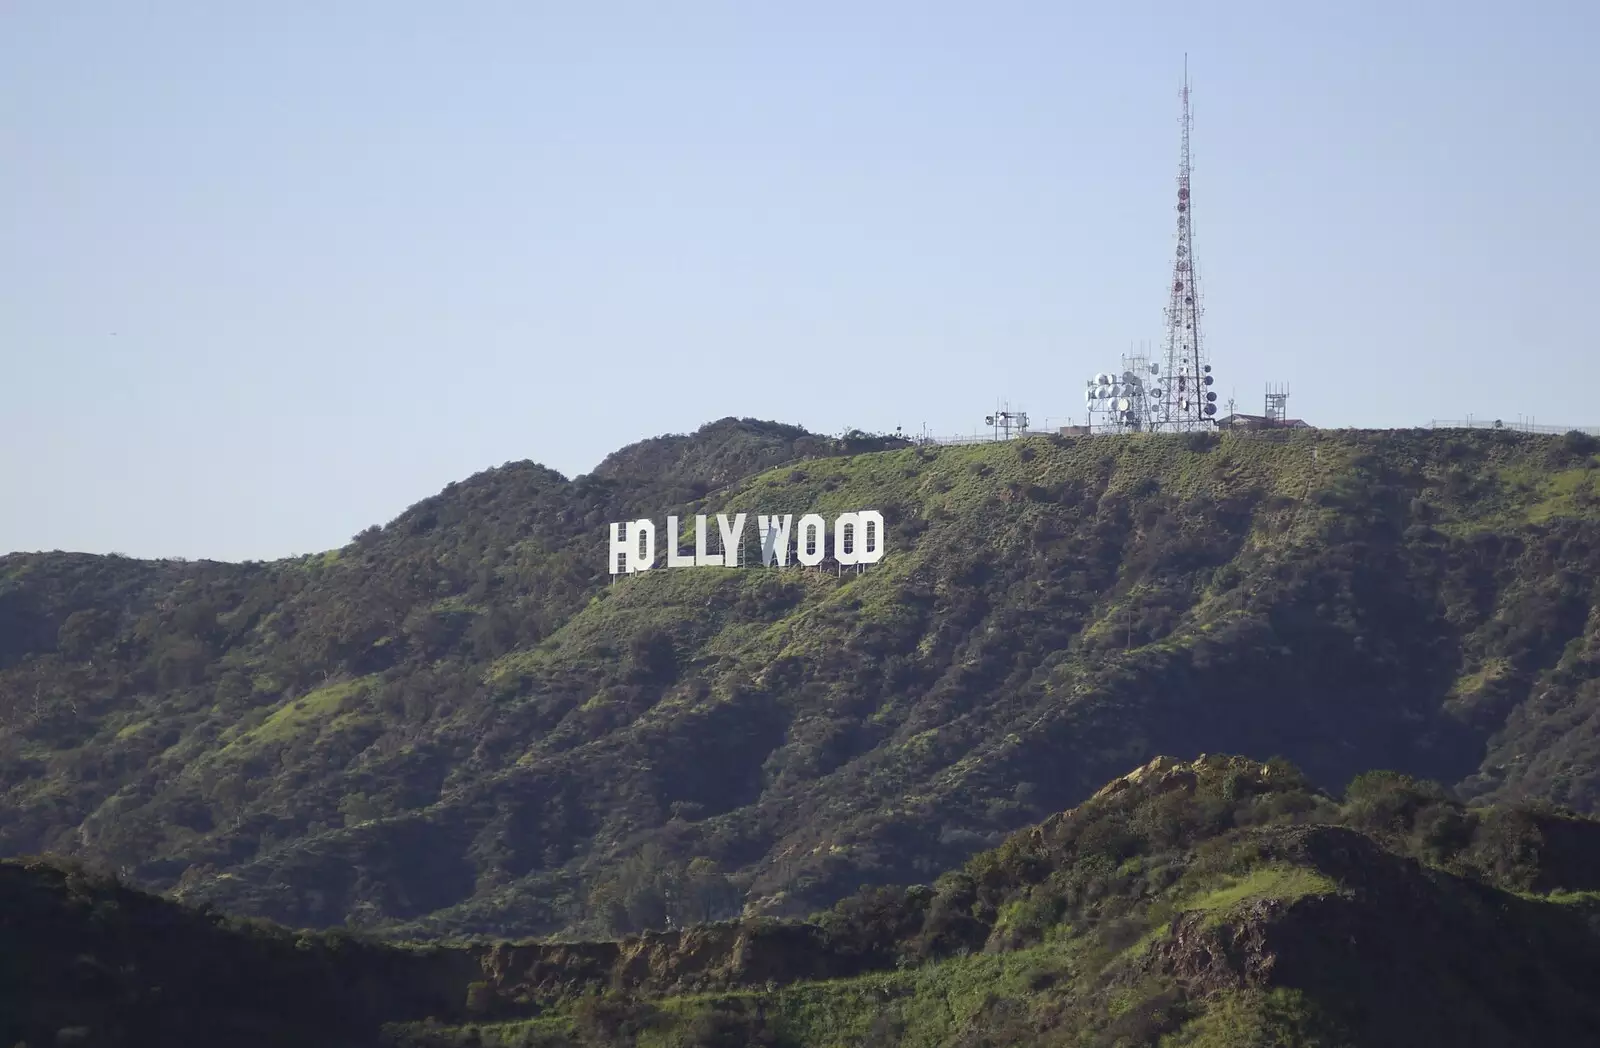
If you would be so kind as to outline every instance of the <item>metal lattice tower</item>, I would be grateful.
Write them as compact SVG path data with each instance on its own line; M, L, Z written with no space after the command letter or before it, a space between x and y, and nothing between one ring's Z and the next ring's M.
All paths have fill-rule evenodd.
M1289 393L1287 386L1278 386L1268 385L1265 394L1264 417L1272 424L1283 426L1287 421L1287 410L1286 405Z
M1170 431L1185 431L1208 428L1216 419L1216 394L1212 391L1213 377L1202 343L1200 322L1203 312L1193 245L1190 142L1192 123L1186 55L1182 90L1181 157L1177 188L1177 240L1169 304L1166 311L1167 341L1160 428Z

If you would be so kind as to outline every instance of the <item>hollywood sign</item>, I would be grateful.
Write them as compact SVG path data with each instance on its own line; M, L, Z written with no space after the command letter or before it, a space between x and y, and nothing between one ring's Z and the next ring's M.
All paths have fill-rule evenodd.
M809 567L821 564L831 548L832 559L841 566L864 566L878 562L884 556L884 520L879 510L864 510L839 514L831 524L819 514L805 514L796 521L793 515L755 515L755 531L760 540L761 566L785 568L792 562ZM679 517L666 516L665 566L669 568L698 567L741 567L748 514L715 514L719 546L710 549L709 515L696 515L695 553L683 553L679 536ZM656 525L650 519L609 524L610 571L613 575L641 572L657 567Z

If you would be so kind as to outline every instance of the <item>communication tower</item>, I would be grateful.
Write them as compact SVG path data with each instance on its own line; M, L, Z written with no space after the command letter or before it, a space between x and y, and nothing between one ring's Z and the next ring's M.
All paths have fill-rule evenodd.
M1284 426L1287 421L1287 410L1286 405L1289 394L1287 386L1277 386L1267 385L1265 396L1264 415L1269 425L1276 426Z
M1187 59L1185 55L1182 99L1180 168L1177 181L1177 239L1169 303L1166 310L1167 332L1164 391L1160 406L1160 428L1171 431L1185 431L1209 428L1215 421L1217 408L1212 371L1202 343L1200 322L1203 312L1193 242L1190 141L1192 124Z

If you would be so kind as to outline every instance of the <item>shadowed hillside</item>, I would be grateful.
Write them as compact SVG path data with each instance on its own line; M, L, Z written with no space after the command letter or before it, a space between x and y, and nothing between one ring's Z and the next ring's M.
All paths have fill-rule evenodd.
M1594 441L1490 432L1303 432L1229 436L1035 439L966 447L864 449L770 424L724 420L691 437L644 441L576 481L524 462L471 477L329 554L267 564L156 563L60 554L0 558L0 849L73 853L108 862L139 884L302 926L353 924L409 935L577 932L598 937L747 914L805 914L872 884L926 880L1157 753L1284 755L1329 789L1374 766L1446 781L1467 799L1545 798L1591 812L1597 803L1595 580L1600 579L1600 514ZM889 555L863 575L796 569L656 571L611 582L605 565L606 522L669 512L832 512L868 506L885 512Z
M1186 763L1163 757L1103 788L1076 810L1054 816L922 887L866 889L804 922L755 918L608 941L393 946L336 933L292 933L262 922L219 918L134 892L70 866L0 862L0 1036L24 1043L127 1047L173 1043L387 1045L411 1048L676 1048L765 1045L793 1048L1181 1045L1381 1048L1441 1044L1503 1048L1532 1044L1600 1045L1600 1007L1591 990L1600 970L1600 823L1547 805L1464 808L1435 785L1387 772L1360 775L1341 800L1313 788L1292 765L1213 756Z

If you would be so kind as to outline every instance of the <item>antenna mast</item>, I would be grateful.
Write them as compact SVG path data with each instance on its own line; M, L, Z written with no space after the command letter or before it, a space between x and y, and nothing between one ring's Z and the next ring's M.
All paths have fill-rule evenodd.
M1161 426L1167 431L1186 431L1208 428L1215 420L1217 395L1210 389L1214 381L1201 341L1200 318L1203 313L1193 246L1190 139L1192 124L1186 54L1182 89L1181 156L1177 190L1177 241L1169 304L1166 311L1167 340Z

